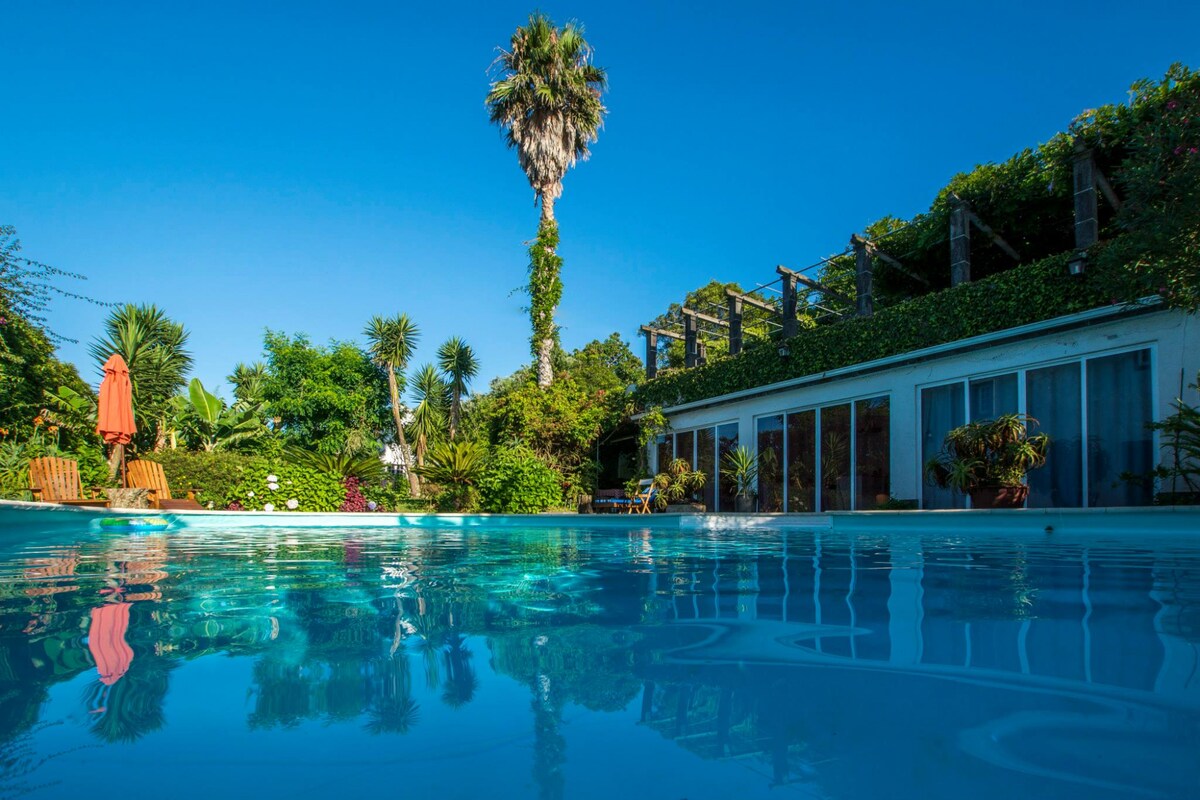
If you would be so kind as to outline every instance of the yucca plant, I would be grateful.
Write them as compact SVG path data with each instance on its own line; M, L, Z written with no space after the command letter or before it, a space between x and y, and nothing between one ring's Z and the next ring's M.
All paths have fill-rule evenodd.
M741 446L727 453L722 459L721 474L733 482L740 510L748 507L755 493L759 470L759 464L757 456L746 446Z
M1023 414L1007 414L992 420L972 422L954 429L946 435L942 450L925 464L926 481L972 496L974 507L986 507L999 505L1021 506L1029 490L1024 481L1028 472L1045 464L1050 438L1045 434L1028 435L1028 426L1038 421Z
M669 463L666 471L660 473L653 478L653 484L656 490L655 503L659 510L664 510L668 505L691 500L707 483L707 473L692 470L691 465L686 459L678 458Z
M433 445L426 455L425 463L416 470L427 481L441 487L446 493L456 511L461 511L469 504L479 479L482 475L487 454L486 448L477 442L461 440L457 441L442 441Z

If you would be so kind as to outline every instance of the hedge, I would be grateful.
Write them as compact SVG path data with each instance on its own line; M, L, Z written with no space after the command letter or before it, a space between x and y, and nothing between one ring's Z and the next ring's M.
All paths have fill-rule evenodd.
M339 478L310 468L284 463L281 459L227 452L192 452L177 450L148 454L144 457L162 463L172 494L183 498L188 490L196 488L198 502L215 509L224 509L235 503L245 510L261 510L268 502L277 511L337 511L346 495ZM296 509L288 509L288 500L295 500Z
M851 317L801 333L789 341L790 356L780 357L777 342L757 343L735 356L724 356L697 368L668 370L637 388L636 397L640 408L677 405L863 363L953 341L1046 320L1118 302L1106 285L1112 286L1092 264L1082 277L1067 274L1069 253L1052 256L981 280L901 302L869 317Z

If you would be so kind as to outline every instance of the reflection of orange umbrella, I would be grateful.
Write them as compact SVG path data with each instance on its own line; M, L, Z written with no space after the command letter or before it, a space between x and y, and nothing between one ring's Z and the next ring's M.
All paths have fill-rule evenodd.
M132 389L127 365L121 355L113 354L104 365L104 375L99 392L96 431L106 443L113 445L110 461L110 472L115 477L123 461L125 445L129 443L133 434L137 431L133 416L132 401Z
M125 635L129 627L130 605L123 603L105 605L92 609L88 640L88 647L100 676L100 682L107 686L114 685L127 671L135 655L125 639Z

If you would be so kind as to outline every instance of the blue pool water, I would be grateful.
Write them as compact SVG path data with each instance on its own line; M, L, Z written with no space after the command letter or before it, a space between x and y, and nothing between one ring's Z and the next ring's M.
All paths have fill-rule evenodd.
M86 532L35 535L0 530L0 798L146 795L176 798L379 796L697 800L708 798L1200 798L1200 542L1183 537L965 536L778 531L690 533L638 527L625 530L190 530L145 534Z

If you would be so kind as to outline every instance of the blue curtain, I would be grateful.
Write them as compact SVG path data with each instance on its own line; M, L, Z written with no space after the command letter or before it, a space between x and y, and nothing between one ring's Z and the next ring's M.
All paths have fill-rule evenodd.
M1146 426L1153 418L1149 350L1141 350L1102 358L1090 359L1087 363L1087 390L1089 505L1098 507L1144 505L1152 501L1152 484L1146 480L1125 480L1122 475L1144 476L1154 467L1153 434Z
M945 436L949 431L965 423L965 406L963 384L956 383L949 385L924 389L921 396L922 432L922 465L941 450ZM922 507L926 509L953 508L965 508L966 497L948 489L943 489L931 483L925 482L922 494Z
M1082 505L1082 429L1080 364L1073 363L1027 371L1026 376L1026 403L1028 415L1037 422L1030 422L1030 433L1047 433L1051 439L1046 465L1029 473L1029 507L1077 507Z

